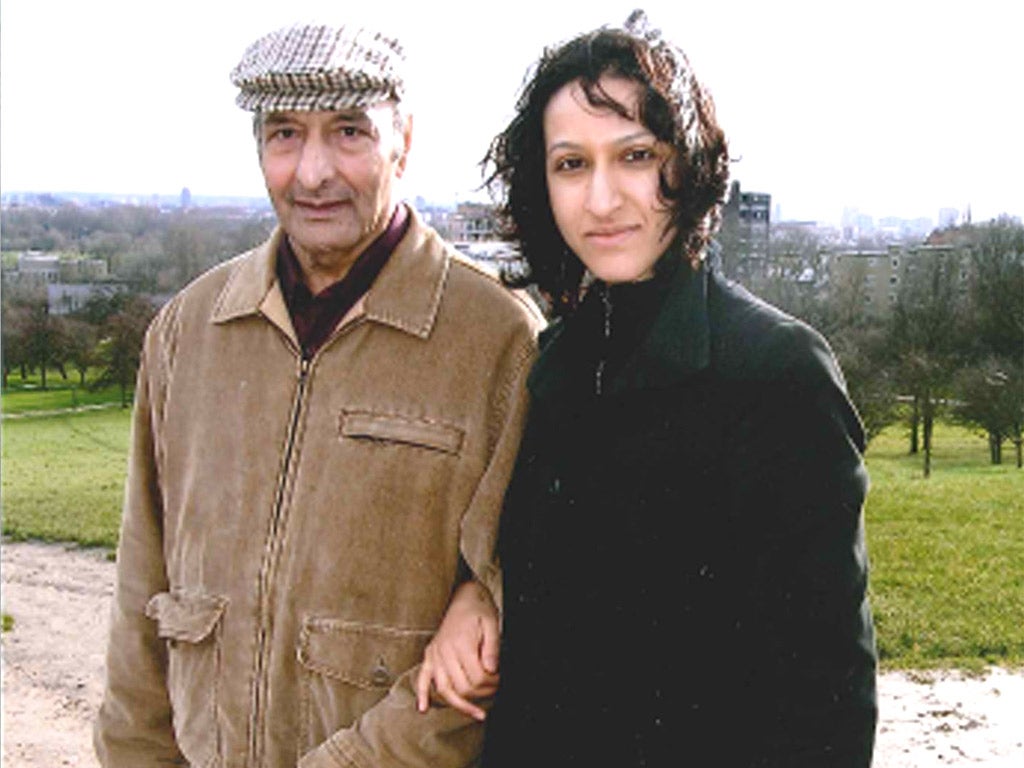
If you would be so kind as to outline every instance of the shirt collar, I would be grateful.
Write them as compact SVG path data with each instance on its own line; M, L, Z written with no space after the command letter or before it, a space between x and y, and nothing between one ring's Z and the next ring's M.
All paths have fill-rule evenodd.
M345 281L360 282L360 272L364 271L375 275L379 270L381 265L393 252L405 233L409 220L408 212L404 205L397 205L385 230L371 242L353 263L347 274L322 290L315 296L329 298L338 293L339 289ZM294 308L297 301L308 301L314 297L307 286L301 268L288 237L281 237L279 243L277 252L276 273L288 306Z
M408 229L362 302L362 310L368 319L423 338L428 337L435 321L450 263L451 253L437 233L425 224L414 209L407 208L410 219ZM253 250L236 258L226 266L231 272L214 306L211 322L224 323L235 319L261 314L289 333L291 329L280 281L276 274L277 251L284 233L279 226L267 241Z

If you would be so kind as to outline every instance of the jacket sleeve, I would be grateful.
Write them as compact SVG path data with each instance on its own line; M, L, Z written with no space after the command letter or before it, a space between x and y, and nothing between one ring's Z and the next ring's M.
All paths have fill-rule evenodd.
M742 637L749 694L736 703L749 727L750 766L867 768L870 764L877 716L875 685L876 656L872 621L867 599L868 568L862 514L868 483L862 459L863 434L859 419L846 396L843 378L824 340L803 325L791 326L775 356L788 366L781 380L768 382L742 421L742 436L734 468L731 505L749 534L740 545L748 563L747 582L741 592Z
M166 660L165 642L156 636L155 623L145 616L145 606L153 595L168 590L162 550L162 509L155 448L154 358L154 330L150 328L138 375L132 423L126 488L117 558L117 578L111 609L104 695L94 730L94 745L101 765L105 768L138 768L186 764L174 740L165 680Z
M483 725L447 706L435 705L423 714L417 710L414 685L419 665L401 674L386 696L348 728L338 732L301 758L298 768L453 768L471 765L482 749ZM515 462L527 408L526 377L535 354L535 342L531 339L519 343L509 352L504 374L494 395L492 451L469 504L462 517L461 554L478 579L491 589L499 607L501 575L494 553L499 517L505 490Z

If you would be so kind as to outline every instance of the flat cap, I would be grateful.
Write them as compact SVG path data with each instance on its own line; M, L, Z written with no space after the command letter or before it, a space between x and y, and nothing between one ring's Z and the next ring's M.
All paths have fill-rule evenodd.
M404 52L398 41L366 28L319 25L296 25L275 31L261 38L248 47L239 63L231 72L231 82L240 89L236 99L237 106L250 111L299 111L332 110L367 106L387 100L401 101L404 91Z

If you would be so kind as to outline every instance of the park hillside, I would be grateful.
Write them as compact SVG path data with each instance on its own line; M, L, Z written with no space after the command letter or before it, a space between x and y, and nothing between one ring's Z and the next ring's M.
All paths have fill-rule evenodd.
M718 241L723 268L759 295L820 329L836 352L869 438L866 460L872 481L865 514L872 567L871 590L883 665L898 667L1020 665L1024 663L1024 475L1021 465L1024 412L1024 226L1016 219L947 228L912 247L838 249L806 232L772 235L764 252L744 251L726 226ZM91 210L61 205L5 208L0 221L3 255L2 318L3 391L2 474L3 533L6 538L77 542L85 546L116 547L129 427L129 410L142 336L152 315L175 291L205 269L264 240L274 223L265 211L154 208L119 206ZM890 297L883 311L868 306L872 292L872 259L886 260ZM71 297L47 287L90 269L99 278ZM24 268L26 253L51 255L41 280Z

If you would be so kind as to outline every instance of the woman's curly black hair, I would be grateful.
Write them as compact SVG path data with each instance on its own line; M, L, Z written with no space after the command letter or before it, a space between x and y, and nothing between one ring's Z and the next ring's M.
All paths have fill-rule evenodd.
M724 134L716 120L713 100L695 79L684 53L645 28L646 19L640 10L631 16L624 29L601 28L577 37L557 47L546 49L527 77L516 106L516 114L507 127L495 137L483 162L487 185L497 202L502 236L517 242L528 267L526 273L506 281L519 288L534 284L551 300L553 315L569 314L578 302L585 267L565 243L554 220L546 182L543 113L552 96L568 83L579 81L590 103L636 119L675 151L660 173L660 196L671 211L670 226L676 230L674 244L693 265L698 263L708 242L717 229L728 183L728 151ZM599 79L606 74L635 80L643 89L637 117L601 89Z

